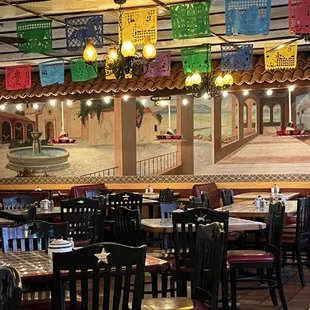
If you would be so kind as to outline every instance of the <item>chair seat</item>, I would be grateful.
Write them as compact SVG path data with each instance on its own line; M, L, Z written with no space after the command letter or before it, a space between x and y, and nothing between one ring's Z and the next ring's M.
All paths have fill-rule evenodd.
M228 235L228 241L231 242L237 241L239 239L243 236L243 233L241 232L229 232Z
M192 310L209 310L210 308L209 306L199 301L188 298L182 297L178 297L174 298L161 298L147 299L143 299L142 302L141 310L158 310L156 309L164 310L162 309L169 310L177 310L181 309Z
M287 223L288 225L292 224L296 224L297 218L297 216L288 216L287 219Z
M236 264L241 263L239 264L246 263L263 263L274 262L275 260L275 256L271 253L265 251L255 250L235 250L231 251L228 251L228 261L230 265L232 264Z
M283 233L282 239L282 243L291 243L289 244L295 243L296 239L296 234L294 233ZM308 241L307 239L304 239L300 240L300 243L304 243Z

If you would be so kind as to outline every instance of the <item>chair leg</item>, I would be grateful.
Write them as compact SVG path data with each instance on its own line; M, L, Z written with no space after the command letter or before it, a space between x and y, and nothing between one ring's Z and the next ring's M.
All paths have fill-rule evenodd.
M302 263L301 258L301 252L300 245L297 245L296 248L296 254L298 270L301 284L304 288L306 285L304 276Z
M283 255L282 253L283 256L282 265L283 267L286 266L287 262L287 252L285 247L283 245L282 250Z
M170 277L170 295L171 297L175 297L175 282L173 277Z
M222 296L222 308L223 310L227 310L229 309L228 302L229 297L228 294L228 273L226 270L222 272L221 277Z
M276 277L277 285L283 309L284 310L288 310L287 302L286 301L283 287L281 273L281 267L279 262L276 267Z
M180 297L187 297L187 281L186 279L182 279L182 289L181 287L182 291L182 296Z
M151 279L152 293L152 297L154 298L158 298L158 280L157 273L152 273L151 275Z
M236 268L231 266L230 269L230 278L231 286L230 284L231 290L231 310L236 310L237 308L237 291L236 274Z
M162 297L167 297L167 293L168 279L168 274L166 273L162 273Z
M273 288L269 288L270 294L272 301L273 305L276 306L278 305L277 297L276 296L275 289ZM267 268L267 274L268 280L272 280L272 278L273 268Z

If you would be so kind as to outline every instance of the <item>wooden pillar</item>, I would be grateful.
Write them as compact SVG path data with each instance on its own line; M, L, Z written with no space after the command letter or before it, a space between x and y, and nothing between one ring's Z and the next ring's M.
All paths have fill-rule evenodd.
M194 110L193 108L194 100L192 96L181 96L183 97L178 96L177 101L177 133L183 135L184 142L177 143L177 163L178 165L182 164L181 169L182 174L194 174L194 141L193 137L194 133ZM185 105L181 104L183 99L187 99L188 103Z
M247 114L248 112L247 116L248 130L248 134L252 132L252 107L253 101L248 100L246 103L247 105Z
M115 147L114 152L115 160L115 164L118 168L116 170L116 175L136 175L136 98L131 98L125 101L120 98L115 98L114 103L114 121Z
M214 164L218 161L216 156L217 152L221 150L222 137L221 126L221 104L222 98L220 97L214 97L212 109L212 163Z

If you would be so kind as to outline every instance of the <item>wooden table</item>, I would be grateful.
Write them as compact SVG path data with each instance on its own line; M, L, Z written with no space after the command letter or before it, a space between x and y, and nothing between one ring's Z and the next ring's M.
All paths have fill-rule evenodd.
M30 251L26 252L6 253L0 252L0 266L11 266L17 269L21 276L23 284L27 282L30 283L37 282L41 282L48 283L52 280L53 272L52 265L52 261L48 259L48 254L44 251ZM148 272L158 272L163 271L167 269L169 265L167 261L163 260L147 255L146 260L145 270Z
M262 222L248 220L229 217L229 231L241 231L252 230L250 231L257 230L261 230L266 228L266 224ZM159 233L172 233L173 231L172 221L164 220L164 224L161 219L143 219L141 220L142 228L145 230L150 232Z
M220 208L215 209L221 211L229 211L230 215L230 216L234 217L243 218L251 218L260 217L265 218L265 222L267 220L269 208L269 205L263 208L257 209L253 203L254 202L248 201L242 201L244 202L235 203L231 205ZM285 216L290 215L294 215L297 211L297 202L296 200L292 200L290 201L286 201L285 204Z
M160 196L160 194L159 193L155 193L155 192L151 194L143 193L143 198L158 200ZM173 197L174 196L176 198L180 197L180 193L174 193Z
M6 226L15 224L16 223L12 220L7 219L3 218L0 218L0 227L2 226Z
M259 195L264 199L269 200L271 192L247 192L245 193L239 194L234 196L235 199L238 200L252 200L256 199ZM288 192L284 192L280 193L288 200L291 200L300 196L300 193Z

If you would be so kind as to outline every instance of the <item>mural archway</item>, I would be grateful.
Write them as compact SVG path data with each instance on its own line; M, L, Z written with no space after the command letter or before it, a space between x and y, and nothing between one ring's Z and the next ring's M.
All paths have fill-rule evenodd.
M53 122L50 121L46 123L45 128L45 134L46 140L51 140L55 138L54 133L54 126Z
M15 140L19 140L20 141L24 140L24 136L23 131L24 128L22 123L21 122L17 122L16 124L15 122Z
M6 121L5 120L2 124L2 143L10 143L12 138L11 133L11 126L10 122Z

